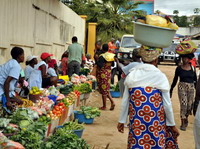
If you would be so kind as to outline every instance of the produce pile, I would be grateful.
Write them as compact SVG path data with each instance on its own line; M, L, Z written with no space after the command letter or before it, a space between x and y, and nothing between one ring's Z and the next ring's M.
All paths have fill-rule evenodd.
M79 91L81 94L84 94L92 92L91 85L88 83L80 83L82 84L74 85L73 90Z
M168 16L162 17L163 16L152 15L147 15L145 18L141 18L137 19L137 22L141 22L142 23L151 25L161 27L168 28L176 30L178 30L178 26L174 23L172 21Z
M101 110L100 112L99 108L88 106L89 107L83 106L82 106L79 112L78 110L79 115L80 114L84 114L87 120L88 119L98 117L100 116Z

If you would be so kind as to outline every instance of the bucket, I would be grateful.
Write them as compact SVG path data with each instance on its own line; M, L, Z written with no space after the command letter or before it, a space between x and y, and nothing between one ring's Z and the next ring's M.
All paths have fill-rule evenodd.
M84 114L80 114L76 111L74 111L74 118L77 119L78 119L78 123L92 124L94 120L94 118L86 119L85 115Z
M134 22L134 37L135 41L143 45L149 46L152 47L164 48L169 47L172 43L172 41L175 35L176 31L177 30L155 26L150 25L138 22Z
M114 98L119 98L121 96L120 92L112 91L110 91L111 96Z

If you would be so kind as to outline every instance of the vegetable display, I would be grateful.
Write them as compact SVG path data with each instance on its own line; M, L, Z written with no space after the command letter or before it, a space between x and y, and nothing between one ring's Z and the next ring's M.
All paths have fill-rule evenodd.
M41 94L43 92L39 90L38 87L32 87L30 91L29 90L29 94L36 95Z
M68 95L72 90L73 85L69 84L66 85L61 88L60 89L60 93L66 95Z
M63 128L59 128L61 129L58 129L54 135L50 136L50 137L47 141L42 148L45 149L89 149L89 144L88 146L84 139L78 138L78 136L73 133L69 131L67 131Z
M11 122L15 124L22 124L21 120L22 121L24 122L22 123L27 123L25 124L29 123L27 121L29 121L30 124L34 119L38 119L39 117L38 113L30 109L26 108L18 108L13 114L11 118L12 119ZM24 121L25 119L26 121Z
M92 107L88 106L89 107L83 106L82 106L80 111L78 111L78 113L83 114L85 115L86 119L94 118L100 116L101 111L97 108L96 107Z
M62 102L58 104L59 105L54 106L53 110L49 112L49 115L48 113L47 117L53 119L51 120L57 119L61 116L64 110L65 108L66 110L66 107L64 103Z
M84 83L74 86L73 90L77 90L78 91L82 94L88 93L92 92L92 90L89 83Z
M30 100L22 98L20 98L23 102L23 104L18 106L19 107L29 107L33 106L33 102Z
M24 130L21 131L16 135L10 137L11 140L21 143L26 149L42 149L41 146L43 141L41 139L40 135L36 132L26 130L22 131Z
M77 120L75 122L69 121L71 122L66 122L63 126L64 129L67 130L80 130L84 129L84 125L83 124L79 124Z

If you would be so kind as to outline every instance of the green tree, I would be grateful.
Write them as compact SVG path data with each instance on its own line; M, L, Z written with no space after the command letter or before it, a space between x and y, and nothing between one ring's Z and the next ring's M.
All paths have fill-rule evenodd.
M178 10L174 10L173 13L173 14L178 15L179 13L179 11Z
M156 10L155 13L158 15L160 15L161 11L160 10Z
M200 27L200 16L195 16L193 24L194 24L194 27Z
M194 8L193 12L194 10L194 14L197 14L198 15L200 11L200 8Z
M110 41L111 37L117 38L120 37L124 34L132 34L133 32L133 25L132 20L133 22L133 17L138 17L143 16L146 14L145 12L140 10L136 11L137 6L143 2L131 2L128 0L102 0L101 2L97 1L87 0L64 0L63 2L78 14L83 16L83 14L88 16L87 21L90 22L97 22L97 33L98 39L100 39L104 42Z

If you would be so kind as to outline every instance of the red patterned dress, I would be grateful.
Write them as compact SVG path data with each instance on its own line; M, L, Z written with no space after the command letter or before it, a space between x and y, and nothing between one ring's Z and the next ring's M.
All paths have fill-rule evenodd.
M128 149L177 149L178 147L177 143L173 137L173 135L170 129L170 127L166 127L165 117L165 113L161 93L158 89L154 89L150 87L143 88L140 87L136 88L128 89L131 97L129 101L129 110L130 128L128 142Z
M110 90L111 73L111 68L112 62L106 62L102 68L97 67L97 78L98 86L99 90L102 95L108 95Z

